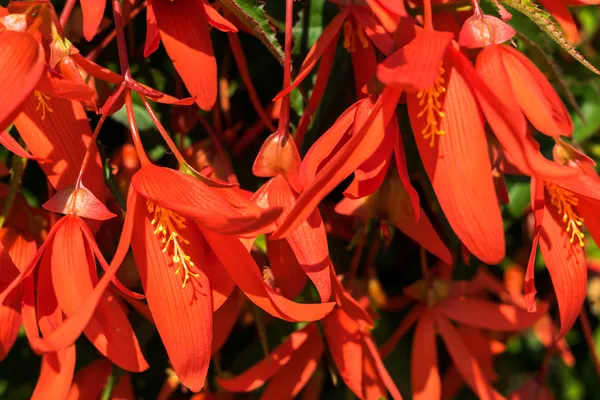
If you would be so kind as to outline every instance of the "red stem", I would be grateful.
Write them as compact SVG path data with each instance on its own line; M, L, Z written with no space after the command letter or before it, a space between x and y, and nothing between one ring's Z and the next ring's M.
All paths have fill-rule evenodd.
M284 49L285 56L284 59L284 76L282 90L286 89L290 86L291 80L291 53L292 47L293 7L293 0L286 0L285 38ZM290 116L290 95L289 93L283 97L278 128L279 135L283 138L284 136L289 134L288 128Z
M126 89L125 96L125 102L126 110L130 127L132 139L138 156L143 167L151 163L146 154L141 141L134 114L133 109L131 93L130 89Z
M112 4L113 6L113 11L118 50L119 59L122 76L123 75L127 80L130 75L130 70L124 31L124 26L120 0L113 0ZM130 92L129 97L131 98Z
M579 315L579 318L586 342L589 348L590 354L593 362L596 369L597 375L600 379L600 361L599 361L595 346L596 346L591 327L588 315L586 309L582 308Z
M73 9L74 8L75 0L67 0L63 9L61 13L59 21L62 28L64 28L66 24L67 23Z
M424 29L429 30L433 30L432 13L432 9L431 0L423 0L424 12Z

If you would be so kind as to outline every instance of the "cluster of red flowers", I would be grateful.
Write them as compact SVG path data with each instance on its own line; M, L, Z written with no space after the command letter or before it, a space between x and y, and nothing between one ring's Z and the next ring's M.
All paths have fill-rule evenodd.
M265 111L252 85L237 32L255 33L237 14L206 0L111 1L121 74L95 63L76 49L62 30L76 2L69 0L59 19L50 1L14 1L0 11L0 143L13 153L12 173L28 159L37 162L46 175L51 198L38 210L19 200L18 185L0 186L4 208L0 224L0 360L7 356L23 324L31 348L43 357L34 399L80 398L87 389L98 397L113 364L125 371L112 395L133 399L130 374L150 368L128 316L133 309L155 325L173 369L161 398L166 398L180 384L195 393L203 390L210 362L227 340L247 300L274 318L296 323L296 330L262 360L238 377L217 373L219 393L252 391L264 385L263 398L289 399L303 390L307 398L318 398L324 378L322 366L325 353L348 388L360 399L402 398L382 360L415 324L410 367L412 398L435 399L454 394L465 384L482 399L501 399L491 358L503 352L509 334L533 328L542 343L572 364L572 357L563 338L577 319L586 293L585 229L594 240L600 239L600 183L593 160L565 140L574 131L570 115L546 77L525 55L508 43L516 33L506 22L512 16L498 3L500 18L484 14L476 0L469 12L433 12L431 0L411 4L410 14L402 0L332 0L340 10L315 42L292 81L291 61L293 1L287 0L283 89ZM225 33L259 119L243 138L218 128L214 142L225 136L235 153L267 128L273 132L263 143L251 169L255 176L269 179L255 193L242 189L221 146L214 156L200 160L201 143L186 149L173 141L149 101L212 111L220 91L210 33L211 26ZM370 219L378 220L385 239L393 225L421 248L423 279L405 288L402 295L388 298L373 279L366 288L354 285ZM505 259L505 235L500 203L508 203L504 174L524 176L531 180L532 243L529 258L507 270L504 283L481 264L472 280L453 280L454 264L475 259L492 266ZM143 8L146 14L145 58L162 44L191 98L178 99L135 81L130 70L124 26ZM352 59L356 101L310 147L302 158L298 150L326 90L339 40ZM125 106L132 141L112 158L116 190L108 189L96 140L106 118ZM155 165L145 152L133 109L136 94L179 165L178 170ZM406 114L421 162L441 211L420 197L409 170L399 120ZM533 277L538 245L553 283L559 319L556 325L549 311L552 302L537 302ZM356 254L346 274L338 275L330 258L327 235L356 238ZM371 304L390 311L404 309L402 323L380 348L371 335L377 316ZM319 63L316 80L298 124L290 133L290 95ZM81 0L83 35L90 41L96 34L106 11L105 0ZM540 1L556 17L570 40L577 40L577 29L563 0ZM76 341L83 333L103 357L75 373ZM349 176L354 176L334 210L317 207ZM431 214L442 214L461 244L455 246L437 231ZM137 266L142 292L116 276L120 266ZM439 372L435 335L440 335L452 365ZM554 139L553 161L541 154L536 133ZM529 391L545 392L538 378L510 396L530 399ZM198 113L177 110L182 130L201 120ZM312 303L295 301L308 285L316 289ZM89 112L100 116L93 132L88 119ZM256 238L263 238L267 248L259 255ZM118 245L105 238L120 229ZM124 195L126 202L119 207L116 194Z

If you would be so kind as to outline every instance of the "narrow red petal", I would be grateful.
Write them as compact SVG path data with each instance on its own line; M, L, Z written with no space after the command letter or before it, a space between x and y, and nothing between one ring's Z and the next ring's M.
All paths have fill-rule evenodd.
M250 392L263 385L269 379L289 363L296 351L302 347L313 336L319 337L318 331L315 324L309 324L304 329L294 332L289 336L264 359L237 377L225 379L221 378L216 379L219 385L229 391L238 392Z
M566 232L566 227L555 206L546 203L545 213L542 223L542 230L540 242L540 248L554 287L560 315L560 331L557 340L563 337L572 327L578 316L585 299L587 284L587 270L584 251L577 241L570 243L571 233Z
M490 384L478 363L467 346L461 339L455 327L443 317L436 316L437 327L455 366L468 384L478 397L483 400L498 400L505 398L495 390Z
M267 252L270 268L277 287L285 297L294 298L304 289L307 281L307 275L302 268L286 239L278 240L267 240Z
M106 4L107 3L103 1L91 0L81 0L81 6L84 20L83 29L84 36L86 40L91 41L94 37L102 20L103 15Z
M66 400L94 399L101 396L107 380L111 373L112 367L111 363L105 359L99 359L86 365L78 370L74 378Z
M183 268L181 264L175 265L173 259L174 255L169 250L163 251L164 246L159 236L154 234L156 226L151 224L152 216L143 202L139 202L134 210L128 211L134 213L138 233L132 236L131 244L138 267L140 277L153 318L174 369L182 383L195 393L203 388L210 360L212 333L212 299L209 280L202 270L195 268L191 272L196 273L198 277L191 277L186 286L182 287L183 270L176 274L176 268ZM192 263L201 265L204 258L203 249L192 245L198 242L200 233L191 221L186 221L185 227L179 227L177 234L189 241L190 245L181 244Z
M202 6L205 13L206 18L209 24L223 32L230 32L235 33L239 31L236 26L218 13L216 9L209 5L208 1L202 1Z
M160 36L153 7L151 3L149 3L146 8L146 32L144 48L144 57L148 57L157 50L160 43Z
M6 130L0 132L0 144L7 148L8 150L17 155L24 158L42 161L36 157L32 155L21 146Z
M441 393L441 382L438 367L436 342L435 338L436 334L434 314L429 310L421 316L416 326L413 340L411 360L411 383L413 394L413 399L418 400L430 400L440 399Z
M375 369L380 379L385 387L389 392L394 400L402 400L402 397L395 383L386 368L382 361L378 351L375 343L370 335L364 337L364 347L366 347L367 352L375 366Z
M67 399L74 373L76 357L75 344L68 347L57 352L47 353L42 356L41 369L39 378L30 400L41 400L53 398L58 399Z
M0 102L2 106L0 112L0 131L4 131L9 126L28 98L33 91L41 77L45 66L43 49L33 36L26 32L4 31L0 33L0 46L3 50L0 62L0 70L4 71L0 84Z
M217 68L210 37L209 26L203 9L205 0L190 0L182 2L174 2L167 0L157 0L152 3L162 42L177 71L183 80L188 90L196 99L198 106L204 110L210 110L216 101L217 91Z
M110 212L106 206L101 201L96 198L92 192L83 185L79 188L75 190L75 184L59 191L50 199L42 205L44 209L62 214L73 214L80 217L103 221L116 217L116 214Z

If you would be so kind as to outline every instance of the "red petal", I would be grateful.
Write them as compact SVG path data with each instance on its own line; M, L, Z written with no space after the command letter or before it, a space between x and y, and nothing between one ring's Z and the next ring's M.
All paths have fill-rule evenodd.
M381 23L381 24L387 31L391 33L395 33L397 29L400 18L400 14L396 14L392 13L381 5L379 4L379 0L366 0L367 5L371 10L377 17ZM406 12L403 13L406 14Z
M42 355L41 369L39 378L30 400L59 399L67 399L74 373L76 357L75 344L68 347L57 352L50 353Z
M304 329L294 332L289 336L264 359L237 377L226 379L216 378L219 385L229 391L238 392L250 392L263 385L266 381L289 363L295 354L304 344L309 342L311 337L319 337L318 331L315 324L309 324Z
M413 338L411 361L411 383L413 394L413 399L418 400L440 399L441 393L441 382L438 367L436 342L435 338L436 334L434 317L432 312L428 311L423 314L416 326Z
M571 233L565 232L566 226L554 205L546 204L544 218L542 222L542 230L540 244L540 248L555 290L560 316L560 332L557 340L563 337L571 328L578 316L585 299L587 283L587 270L584 251L577 242L570 243Z
M85 102L91 100L95 96L96 92L86 84L74 82L64 78L57 78L48 74L41 77L36 89L52 97L56 97L69 100L73 100Z
M203 10L204 10L206 18L209 24L223 32L230 32L235 33L239 31L234 24L233 24L216 11L213 7L209 5L207 1L202 1Z
M19 156L24 158L36 160L41 160L36 157L32 156L30 153L23 149L23 147L6 131L0 131L0 143L10 151L15 154Z
M175 266L172 260L173 256L170 251L162 251L164 245L154 233L155 229L150 220L151 216L147 209L146 204L139 202L134 210L128 212L135 212L135 220L140 232L132 237L131 242L140 277L153 318L174 370L183 384L194 392L200 391L204 385L210 359L212 334L212 299L209 280L202 270L196 268L191 271L198 274L197 278L191 277L186 287L182 287L182 277L175 274ZM193 223L187 222L185 228L181 227L177 232L179 236L188 240L191 244L182 246L194 264L202 265L204 258L203 249L194 245L198 242L200 233Z
M62 214L73 214L80 217L103 221L113 218L117 214L110 212L106 206L95 197L91 191L82 185L79 189L75 190L75 185L70 186L61 190L41 206L46 210Z
M426 129L426 115L419 117L423 110L416 95L407 95L407 102L410 118L420 155L443 211L454 231L470 252L488 264L497 264L504 258L505 246L502 219L494 186L487 142L482 119L473 94L459 73L446 64L450 72L443 77L447 82L445 99L440 99L445 116L440 120L440 128L446 134L430 139L422 137L421 132Z
M377 373L379 378L390 393L394 400L402 400L402 397L399 391L389 373L385 367L382 361L376 346L371 336L369 335L364 337L364 344L366 348L368 354L375 365L375 369Z
M94 37L102 20L106 3L105 1L89 0L80 0L82 9L84 22L83 27L83 33L86 40L91 41Z
M185 217L191 218L203 226L220 232L224 234L245 233L252 232L270 224L278 217L280 210L276 209L263 210L233 189L211 187L199 180L177 171L152 165L148 165L141 168L132 178L132 185L138 193L159 206L175 212Z
M168 0L158 0L152 2L162 42L177 71L183 80L188 90L196 99L198 106L204 110L210 110L216 101L217 91L217 68L210 38L209 26L203 8L204 0L190 0L176 3Z
M408 194L410 198L410 202L412 206L416 221L418 222L420 217L420 202L418 193L411 183L407 165L405 152L402 140L402 135L399 129L397 121L392 123L398 130L396 137L396 141L394 145L394 152L397 170L401 183Z
M388 54L394 49L394 41L392 37L379 22L367 7L357 6L352 6L350 9L351 13L373 43L383 54Z
M311 214L324 197L344 179L352 173L377 147L388 123L395 115L395 108L400 95L398 91L386 87L369 113L364 122L356 131L351 138L331 159L299 197L294 208L273 234L272 239L279 239L295 228Z
M344 8L335 16L323 31L321 35L313 45L307 54L293 83L285 89L280 92L272 101L276 101L288 94L303 81L314 67L319 59L327 50L330 45L335 45L340 31L345 20L348 14L348 9Z
M324 350L323 343L319 334L314 330L306 341L286 365L284 365L269 383L261 395L261 399L266 400L276 400L286 398L295 398L298 393L302 390L307 383L317 367Z
M330 352L333 359L345 383L359 398L363 398L362 382L363 376L363 347L360 339L359 324L352 319L341 308L336 308L333 312L324 319L322 323Z
M214 312L212 335L211 355L214 356L221 348L225 343L229 337L230 333L234 327L240 314L241 308L245 300L241 294L241 291L235 290L227 299L222 306Z
M568 3L557 0L540 0L541 5L548 11L560 26L569 40L573 43L578 43L580 40L580 35L576 24L567 5Z
M545 158L539 153L537 144L527 135L527 125L525 119L516 104L510 87L505 84L508 80L503 64L499 63L498 57L494 57L493 62L478 63L476 72L473 67L463 54L451 46L449 54L453 57L453 64L476 94L479 104L496 136L513 164L517 165L522 172L531 175L551 178L573 176L574 172ZM480 55L494 50L495 46L491 45L485 48ZM487 82L500 82L501 83L487 85L478 73L482 75Z
M100 397L106 384L108 378L112 370L112 365L107 359L99 359L86 365L78 370L74 378L66 400L73 400L94 399Z
M156 20L152 4L151 3L146 6L146 32L144 48L144 57L148 57L157 50L160 43L160 37Z
M319 211L315 210L298 228L289 234L286 239L298 262L318 290L322 303L330 299L331 289L330 274L329 269L331 264L324 225ZM269 206L283 208L283 216L291 210L295 202L295 195L284 177L280 175L272 179L268 188Z
M483 400L491 399L496 400L505 399L490 384L481 368L467 346L461 339L456 329L444 317L436 316L437 325L438 329L452 360L462 376L474 392Z
M501 57L506 68L516 99L524 113L535 128L541 132L553 136L570 136L573 130L573 124L570 116L562 101L552 86L544 75L524 54L509 46L499 46Z
M0 102L2 106L0 112L0 131L6 129L11 123L23 104L33 91L41 77L45 66L43 49L33 36L26 32L4 31L0 33L0 46L3 50L0 60L0 70L4 71L0 84Z
M537 308L535 300L535 296L537 292L534 281L535 273L535 264L543 220L545 215L544 185L542 181L532 177L530 185L532 208L534 219L534 227L532 247L528 262L523 284L524 295L528 312L535 312Z
M236 287L235 283L231 278L214 253L210 252L206 257L206 261L205 265L198 265L198 268L202 269L209 279L212 293L213 311L217 311L228 299Z
M449 298L439 304L436 308L438 312L446 317L469 326L490 330L514 332L524 330L532 326L546 311L546 307L541 307L537 312L533 313L528 312L516 306L505 304L499 304L484 300L472 299Z
M224 236L208 230L202 230L205 237L213 250L231 277L251 301L275 317L294 322L299 321L311 321L321 319L330 312L335 303L305 304L296 303L278 294L264 282L255 261L238 238L230 236Z
M481 16L473 15L465 21L459 35L459 43L461 47L471 48L478 48L487 46L493 44L501 44L511 39L516 33L512 27L500 19L492 16L486 15Z
M388 356L391 353L398 343L410 328L422 315L424 310L422 306L416 306L408 312L404 317L398 327L396 327L392 335L384 344L380 349L380 354L384 357Z
M426 90L433 86L435 80L439 74L439 69L446 50L453 38L453 34L448 32L440 32L432 30L424 30L415 26L416 32L416 36L410 43L395 52L380 64L377 71L377 77L384 83L398 89L414 91Z
M15 121L15 126L31 152L35 156L48 161L40 164L40 166L47 176L51 183L58 191L74 183L78 177L80 168L92 134L86 113L81 103L52 97L45 102L52 111L47 110L44 117L40 110L36 110L39 104L37 99L30 97L24 110ZM89 162L83 177L83 181L87 187L101 202L105 200L105 190L100 157L97 152Z
M23 287L19 287L11 292L0 305L0 319L2 323L0 326L0 361L4 359L16 341L22 320L20 312L20 307L23 294ZM2 274L0 278L0 290L4 290L18 275L19 271L9 256L8 250L5 245L16 233L5 228L0 233L2 236L2 243L0 243L0 260L2 267Z
M304 289L307 281L307 275L303 270L298 261L294 253L285 239L278 240L267 240L267 253L272 274L275 280L275 285L285 297L294 298Z
M477 360L484 374L489 381L496 381L498 377L493 364L493 355L504 352L506 346L502 343L490 338L483 334L483 332L477 329L459 325L457 329L463 343L468 343L470 349ZM500 347L498 349L494 347Z
M337 305L353 320L358 323L363 324L367 327L372 329L374 325L373 319L369 313L345 290L337 276L333 267L330 268L332 285L333 291Z

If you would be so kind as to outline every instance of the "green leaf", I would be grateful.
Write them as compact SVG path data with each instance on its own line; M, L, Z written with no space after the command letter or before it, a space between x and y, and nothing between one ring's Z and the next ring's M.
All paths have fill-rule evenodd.
M154 127L154 123L146 111L144 107L134 102L133 105L133 109L138 128L140 131L144 131L152 129ZM119 110L110 116L112 119L129 128L129 123L125 106L124 106Z
M574 124L573 138L579 142L584 142L593 136L600 128L600 103L593 101L585 101L581 107L581 112L587 123L584 123L580 118L576 118L574 114L572 116Z
M511 216L518 218L522 217L524 213L525 208L529 205L530 201L530 187L529 183L523 182L517 182L511 186L508 192L510 201L508 205L507 204L507 209Z
M253 32L256 37L265 45L281 65L283 65L284 53L276 37L275 32L270 23L270 18L264 9L264 3L257 0L221 0L222 3Z
M525 15L532 21L562 48L583 65L593 72L600 75L600 71L589 62L565 37L562 31L548 12L542 9L536 4L529 0L506 0L505 3Z

